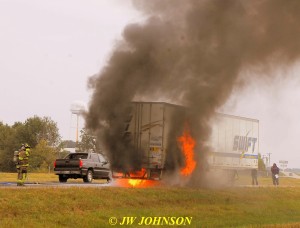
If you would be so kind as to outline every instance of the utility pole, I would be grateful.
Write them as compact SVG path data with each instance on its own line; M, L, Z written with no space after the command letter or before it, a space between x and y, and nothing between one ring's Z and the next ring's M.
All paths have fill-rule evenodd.
M271 153L267 153L268 157L268 167L270 167L270 161Z

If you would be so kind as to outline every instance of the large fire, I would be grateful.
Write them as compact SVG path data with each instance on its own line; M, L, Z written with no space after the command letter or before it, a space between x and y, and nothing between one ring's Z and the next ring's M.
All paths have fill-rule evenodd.
M195 141L192 137L190 133L190 131L188 126L186 123L184 131L182 135L183 136L178 137L178 141L181 145L181 149L185 159L185 165L180 171L181 175L186 176L190 175L194 170L196 166L196 163L194 159L194 153Z
M126 175L120 173L115 175L115 177L120 177L116 179L115 178L115 183L117 186L124 187L143 188L156 186L160 184L159 181L152 180L146 179L144 178L147 178L146 171L144 168L138 171L127 173L128 176L124 176Z
M115 177L121 177L116 179L115 178L115 183L117 186L124 187L143 188L157 186L161 184L161 183L162 182L153 180L145 179L146 177L147 179L147 174L146 169L142 169L139 171L131 172L126 174L126 175L123 173L119 173L115 174ZM185 160L185 165L180 171L181 175L185 176L189 176L194 170L196 166L196 162L194 159L194 153L195 141L191 135L190 132L188 125L186 123L185 128L183 134L177 139L181 146L181 150L184 156Z
M114 172L113 175L114 178L135 178L135 179L137 178L142 179L146 177L147 173L146 169L144 168L141 169L141 170L130 172L125 173L121 172Z
M114 181L116 186L131 188L143 188L152 187L160 185L160 183L159 181L144 179L133 179L121 178L119 179L115 179L115 181Z

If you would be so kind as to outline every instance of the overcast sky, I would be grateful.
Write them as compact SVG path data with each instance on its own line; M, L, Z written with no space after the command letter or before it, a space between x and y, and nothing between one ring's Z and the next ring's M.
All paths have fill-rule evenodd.
M61 134L64 139L75 139L76 117L71 115L70 108L72 103L77 100L88 103L91 92L87 90L87 79L100 70L117 40L121 37L122 30L126 24L138 20L138 13L131 7L130 1L103 0L0 0L0 70L1 80L0 101L1 107L0 120L10 125L17 121L23 121L35 115L42 116L48 116L57 123Z
M257 119L259 120L259 130L260 146L259 150L262 155L266 155L271 152L271 163L277 163L281 160L285 160L289 162L289 167L300 168L300 151L299 147L300 127L300 85L299 76L300 68L299 64L295 64L288 69L276 71L272 72L276 75L276 79L267 81L259 80L253 81L251 75L245 75L249 78L248 83L242 90L234 91L230 99L224 107L219 110L225 113Z
M0 101L1 108L0 115L0 121L10 125L17 121L24 121L28 118L37 115L41 117L48 116L57 123L63 139L75 140L75 116L71 114L70 109L72 103L78 100L88 104L91 93L87 88L87 81L90 76L98 72L104 64L116 42L121 38L122 31L126 24L142 20L142 15L133 9L129 1L124 0L5 0L0 0L0 72L1 78ZM260 150L262 154L271 153L271 162L277 162L281 160L288 160L290 167L300 167L300 152L299 148L300 126L300 84L298 78L299 66L296 65L276 74L288 76L289 80L264 81L252 82L249 74L249 83L244 90L235 91L226 105L220 111L231 114L254 118L260 120ZM80 126L84 121L80 119Z

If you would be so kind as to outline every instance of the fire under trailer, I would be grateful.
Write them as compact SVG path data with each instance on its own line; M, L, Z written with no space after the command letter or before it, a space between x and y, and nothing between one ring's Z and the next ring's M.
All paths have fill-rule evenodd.
M126 124L126 134L129 135L131 142L138 151L142 151L141 157L142 163L143 177L150 179L161 179L163 170L166 170L166 160L168 153L172 153L168 143L172 142L178 145L177 138L170 140L174 136L174 123L181 123L176 126L184 124L181 117L185 115L186 108L182 106L161 102L131 102L132 107L129 120ZM224 114L217 113L212 121L212 131L210 139L207 143L212 150L208 155L207 160L210 168L234 171L242 169L257 169L258 165L259 141L259 120L248 118Z

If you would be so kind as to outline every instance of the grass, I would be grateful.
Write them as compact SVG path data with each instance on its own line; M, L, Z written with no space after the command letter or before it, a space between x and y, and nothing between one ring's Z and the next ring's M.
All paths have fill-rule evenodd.
M46 182L58 182L58 176L53 173L33 173L30 172L29 171L28 176L26 181L29 182L45 183ZM17 177L17 173L0 173L0 182L16 182ZM81 179L68 179L67 183L83 183L83 180ZM107 181L101 180L93 180L94 183L103 183Z
M279 184L282 186L296 187L300 187L300 179L296 179L289 177L280 177L279 180ZM236 185L251 185L252 181L251 176L249 175L241 175L236 181ZM272 178L270 177L258 177L258 179L259 185L264 186L273 186Z
M185 216L192 217L192 223L188 227L300 227L300 180L288 178L281 178L281 187L268 186L273 183L270 178L259 178L260 183L266 183L265 187L254 188L250 187L237 187L222 189L177 188L167 187L145 188L120 188L116 187L84 188L73 187L67 188L48 187L40 188L8 188L4 187L0 188L0 227L111 227L108 222L110 217L116 217L120 222L124 216L134 216L139 220L144 216L174 216L178 217ZM53 174L30 174L30 180L39 182L46 181L57 181L57 177ZM11 180L15 181L16 174L0 173L0 182ZM240 182L248 180L240 178ZM129 227L137 227L136 223ZM75 180L81 182L83 180Z

